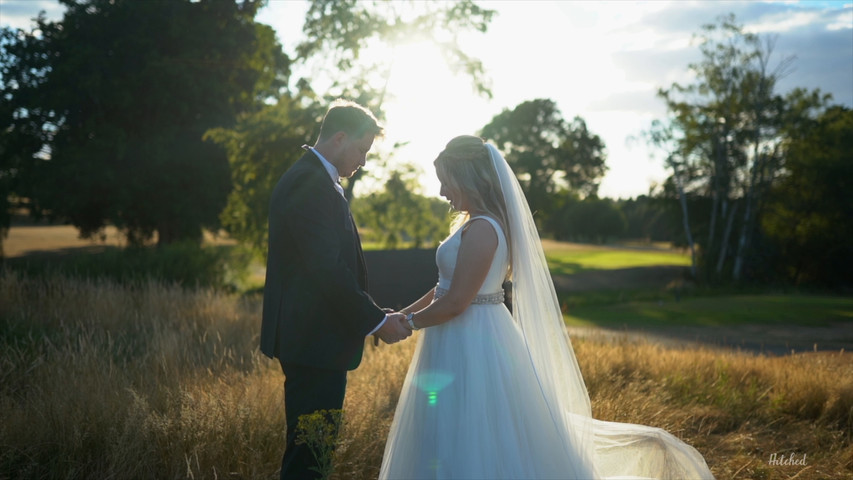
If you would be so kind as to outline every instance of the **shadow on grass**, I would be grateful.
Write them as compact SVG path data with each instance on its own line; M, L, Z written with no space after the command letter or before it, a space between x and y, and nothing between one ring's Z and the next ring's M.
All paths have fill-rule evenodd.
M581 263L574 261L570 261L566 259L553 257L547 257L549 269L553 275L571 275L590 270L582 265Z
M743 350L759 353L785 354L793 352L853 350L853 298L840 296L797 294L792 295L772 294L714 294L710 291L704 296L694 296L677 301L672 298L638 299L653 292L634 292L636 299L622 303L585 303L566 308L566 323L583 336L594 331L612 338L640 338L666 344L699 344L707 346Z
M723 295L685 298L680 301L668 298L637 300L614 304L593 304L579 305L567 311L569 323L614 327L636 326L651 327L696 326L703 327L720 327L747 324L761 324L769 328L779 325L800 325L816 327L827 326L842 322L853 322L853 298L844 297L809 295Z

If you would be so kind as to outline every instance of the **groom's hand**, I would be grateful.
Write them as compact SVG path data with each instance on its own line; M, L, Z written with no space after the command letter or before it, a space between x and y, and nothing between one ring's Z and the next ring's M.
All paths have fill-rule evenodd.
M405 327L405 315L401 313L393 313L388 315L388 318L385 323L375 334L384 342L388 344L392 344L409 337L413 333L409 329Z
M378 347L380 338L377 332L372 335L373 339L373 345L374 347ZM396 312L393 309L385 307L383 307L382 310L386 315L391 314Z

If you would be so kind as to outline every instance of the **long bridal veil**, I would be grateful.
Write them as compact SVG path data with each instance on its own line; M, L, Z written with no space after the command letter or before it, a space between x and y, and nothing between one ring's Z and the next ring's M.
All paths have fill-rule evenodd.
M564 447L574 449L600 478L714 479L701 455L693 448L662 429L639 425L600 421L592 418L589 396L565 327L558 301L536 227L526 199L514 174L504 158L494 146L486 143L506 204L512 275L512 317L520 328L540 388L552 419L562 428Z

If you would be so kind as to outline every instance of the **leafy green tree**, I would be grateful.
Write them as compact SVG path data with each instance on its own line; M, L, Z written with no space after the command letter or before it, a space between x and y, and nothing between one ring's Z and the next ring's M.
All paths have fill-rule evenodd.
M413 248L434 247L447 235L450 222L449 206L446 201L423 196L418 193L417 168L403 166L394 170L383 191L373 193L365 197L353 200L353 215L360 226L364 227L366 239L378 242L385 249L396 249L406 242Z
M560 215L559 229L554 232L558 239L603 243L608 240L622 237L626 231L628 226L626 217L616 202L610 199L601 199L594 197L589 197L582 200L577 200L570 202L561 210Z
M491 91L481 61L465 53L458 41L459 34L469 31L485 33L495 12L481 7L471 0L451 2L431 1L403 2L389 2L346 0L312 0L302 29L306 39L297 46L297 61L310 61L320 59L317 70L328 73L333 80L330 91L342 93L356 79L365 80L380 96L384 96L384 83L393 66L390 58L380 58L371 62L365 60L361 53L377 43L390 47L416 41L430 41L440 49L448 64L456 72L468 75L479 93L491 97Z
M28 202L36 178L34 168L44 157L43 148L51 131L51 127L42 128L43 125L50 125L51 112L32 107L25 109L18 106L25 100L33 97L44 82L43 70L47 60L46 52L33 31L28 32L5 28L0 31L0 93L2 97L0 104L0 260L3 256L2 244L9 228L13 210L19 207L29 207L34 213L39 214L38 206Z
M275 105L268 105L259 111L241 116L233 128L218 128L209 130L204 138L224 147L229 160L233 188L228 197L227 203L220 216L221 224L231 236L259 253L265 254L268 240L268 209L272 192L281 175L301 157L304 152L300 146L312 143L318 132L317 117L325 113L311 103L307 107L288 95L283 95Z
M571 123L565 121L555 103L548 98L522 102L512 110L506 109L496 116L481 130L480 135L493 142L501 151L517 176L531 207L543 225L547 224L547 217L556 210L560 196L568 190L583 196L595 195L600 181L607 169L604 143L599 137L588 130L584 121L576 116Z
M667 165L672 171L671 183L676 189L682 208L686 235L692 250L694 233L700 246L702 275L709 279L721 279L727 271L735 281L740 279L752 255L759 250L754 241L767 192L783 170L785 161L785 123L795 121L795 111L802 117L812 110L821 108L828 98L816 92L797 91L786 97L776 94L776 83L790 72L793 58L785 58L771 66L775 38L746 33L731 14L719 18L717 23L705 25L697 37L703 60L688 67L695 75L694 83L686 85L675 83L669 88L659 90L659 95L666 103L670 115L665 122L654 122L648 134L649 142L665 151ZM709 215L698 218L689 212L689 197L705 197L711 200Z
M625 234L626 238L639 239L651 242L671 242L675 243L678 236L679 215L674 203L669 199L657 197L650 195L641 195L637 197L619 201L619 207L626 217L627 227Z
M369 108L380 118L384 118L383 103L388 93L386 87L393 68L393 55L387 55L399 45L426 40L439 49L452 71L470 77L474 88L481 95L491 97L490 85L480 60L467 54L457 40L462 32L475 31L485 33L495 12L481 7L471 0L448 2L439 1L389 2L346 0L312 0L307 12L303 29L304 39L297 47L295 62L310 65L314 76L332 80L326 88L323 103L338 97L350 98ZM365 167L343 183L346 197L351 201L355 184L371 171ZM386 55L374 56L370 60L362 53L378 46L384 49ZM315 81L302 79L302 86Z
M597 135L589 131L584 120L577 115L568 125L565 137L560 144L561 158L561 170L569 188L584 197L588 197L597 195L599 184L607 170L606 161L606 149L603 140Z
M853 110L836 105L830 108L818 118L809 122L799 122L794 130L790 131L784 177L771 191L766 215L762 219L763 230L778 248L778 259L783 274L797 284L806 283L831 285L850 284L850 272L853 267L853 225L850 221L853 216L853 192L850 182L853 177Z
M206 138L226 148L232 171L233 190L221 218L224 227L234 237L250 243L260 252L266 252L267 203L273 187L281 175L303 153L299 146L314 143L322 116L329 102L336 97L349 98L367 107L382 120L386 81L392 67L390 57L369 62L362 53L378 45L389 47L415 39L425 39L435 42L447 55L451 66L461 68L460 72L470 76L479 91L488 92L480 62L464 53L455 40L461 32L473 30L484 32L493 14L468 0L460 2L370 2L313 0L307 12L303 30L306 39L298 46L294 62L308 67L315 78L297 80L291 91L279 99L279 104L242 116L234 127L212 130ZM385 158L394 155L392 151L372 155L366 167L342 183L355 211L377 210L384 199L401 197L396 193L374 194L365 202L353 201L353 189L361 177L378 165L391 165ZM406 238L418 245L430 241L432 236L411 229L415 226L407 226L404 234L397 230L398 242ZM331 85L323 85L324 95L316 94L313 84L331 78ZM385 226L378 226L385 236L380 240L387 245L393 244ZM363 214L355 218L364 224L376 223ZM437 206L418 201L421 208L431 211ZM405 206L406 214L415 214L412 206ZM430 230L434 214L423 227ZM400 179L387 182L390 189Z
M258 109L266 98L275 97L286 83L289 63L271 28L253 21L261 2L209 0L196 1L62 0L67 9L63 19L54 23L38 18L37 31L4 30L2 49L2 96L9 105L3 112L4 149L18 141L15 137L28 136L42 143L43 158L26 167L28 178L37 179L25 192L31 196L34 210L75 224L84 236L94 235L110 222L126 233L130 243L140 244L158 234L160 244L183 239L200 239L202 227L215 228L231 187L228 161L222 148L201 139L206 130L233 125L237 114ZM12 147L23 158L33 149Z

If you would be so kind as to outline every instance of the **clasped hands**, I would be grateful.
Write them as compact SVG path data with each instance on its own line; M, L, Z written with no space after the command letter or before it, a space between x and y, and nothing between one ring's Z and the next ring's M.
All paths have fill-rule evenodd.
M374 333L374 345L378 344L378 338L387 344L393 344L405 339L412 335L412 331L405 319L405 314L397 312L387 313L387 319L381 328Z

